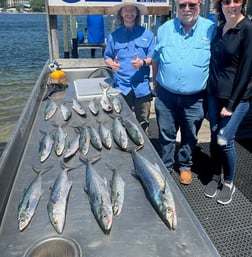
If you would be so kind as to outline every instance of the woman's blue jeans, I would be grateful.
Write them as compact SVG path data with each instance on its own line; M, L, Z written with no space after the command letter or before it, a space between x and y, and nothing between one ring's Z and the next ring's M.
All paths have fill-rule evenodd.
M224 181L228 182L232 182L234 178L236 162L236 153L235 146L234 142L236 133L239 126L249 109L250 102L246 101L241 101L236 108L232 115L228 117L220 117L220 113L223 103L219 99L214 96L208 96L208 115L210 123L211 137L210 149L211 157L212 170L213 174L220 175L223 169Z
M197 143L197 135L204 116L203 100L204 100L205 93L203 92L192 95L186 95L174 94L158 86L157 96L155 100L155 108L159 132L160 153L162 160L169 171L173 170L175 162L176 136L179 129L181 133L181 140L177 157L179 166L179 170L190 170L193 163L192 160L192 154Z

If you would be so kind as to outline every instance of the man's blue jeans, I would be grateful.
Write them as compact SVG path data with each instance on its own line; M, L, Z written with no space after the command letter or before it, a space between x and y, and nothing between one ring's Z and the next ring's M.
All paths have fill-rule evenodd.
M211 137L210 149L211 157L212 170L213 174L220 175L223 168L224 178L225 182L232 182L234 178L236 162L236 155L235 146L234 142L236 133L239 126L249 109L249 101L244 101L240 102L231 116L222 118L220 116L220 112L225 103L214 96L208 96L208 115L210 123Z
M159 133L160 153L162 160L169 171L173 170L175 162L176 138L177 133L180 127L181 137L181 141L177 157L179 165L179 170L190 170L193 163L192 160L192 154L197 143L197 135L204 117L204 113L203 102L205 93L203 92L192 95L186 95L174 94L159 86L157 92L157 96L155 102L155 107Z

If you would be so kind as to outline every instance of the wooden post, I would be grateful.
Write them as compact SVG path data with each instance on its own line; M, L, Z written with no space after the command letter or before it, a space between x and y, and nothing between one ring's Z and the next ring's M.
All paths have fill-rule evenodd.
M68 17L69 16L65 15L63 17L63 25L64 41L64 58L69 58L70 56L69 52L68 39Z
M76 21L76 17L73 15L71 15L70 18L71 36L72 34L72 58L78 58L78 53L77 38Z

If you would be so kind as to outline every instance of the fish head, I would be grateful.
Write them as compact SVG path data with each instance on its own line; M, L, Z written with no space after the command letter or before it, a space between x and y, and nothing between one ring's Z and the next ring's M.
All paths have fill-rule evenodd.
M177 225L177 220L175 207L173 203L173 199L172 201L167 195L163 195L162 200L162 208L161 206L163 216L167 222L170 228L174 230L176 229Z
M112 225L112 220L113 214L111 206L103 206L101 209L100 216L99 214L100 223L102 227L105 231L109 231L111 229Z
M60 209L58 209L54 208L53 212L51 214L51 222L56 231L60 234L64 231L63 230L65 222L65 213Z
M19 230L22 231L27 227L32 217L31 213L27 212L24 212L20 213L20 214L18 218L18 222Z

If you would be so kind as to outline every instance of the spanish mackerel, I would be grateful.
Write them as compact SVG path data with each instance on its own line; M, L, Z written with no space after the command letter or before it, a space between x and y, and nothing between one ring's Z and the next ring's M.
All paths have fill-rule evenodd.
M131 153L135 168L135 171L141 182L151 202L167 226L171 229L175 230L177 225L177 220L176 213L175 204L172 193L168 184L167 180L162 173L159 166L156 164L154 165L141 155L134 149Z
M54 143L54 139L52 135L48 132L46 132L40 131L45 134L41 140L39 146L39 151L40 161L41 163L47 160L50 155L51 154Z
M84 109L81 105L79 101L77 99L73 98L72 97L73 105L72 103L72 108L75 112L81 116L85 116L86 115L86 111Z
M112 179L110 183L111 191L111 200L113 213L115 216L119 216L121 213L124 201L125 189L125 183L120 174L118 170L107 165L109 168L109 169L113 171Z
M50 169L53 167L49 167L42 170L39 170L34 167L31 168L37 173L37 175L30 184L28 188L25 191L22 199L18 207L18 218L17 216L19 230L22 231L27 227L35 213L37 207L42 194L42 175Z
M44 111L44 118L46 121L52 118L53 116L56 112L58 107L56 103L51 99L49 97L49 99L46 104Z
M110 88L110 86L105 84L100 83L100 87L102 88L102 92L103 92L100 102L101 105L103 110L107 112L111 112L113 109L113 108L108 96L108 91Z
M86 188L85 190L89 197L90 206L97 221L100 226L105 233L109 232L112 226L112 222L113 214L111 202L106 179L102 179L98 174L94 168L92 164L97 161L102 157L98 156L93 158L92 160L83 158L85 157L80 157L80 160L86 164Z
M67 208L67 202L71 187L72 187L72 181L69 180L68 175L68 171L69 171L74 168L64 167L64 169L60 171L51 190L50 198L47 207L49 218L52 225L56 231L57 233L61 234L63 231L65 223L66 212Z
M112 129L113 131L113 136L114 140L119 147L123 150L126 150L128 146L128 138L126 130L123 126L118 117L115 117L113 121Z
M137 125L137 124L130 120L131 119L126 118L122 118L122 123L125 127L128 134L132 140L136 145L140 146L144 144L144 138L142 133L140 129Z

